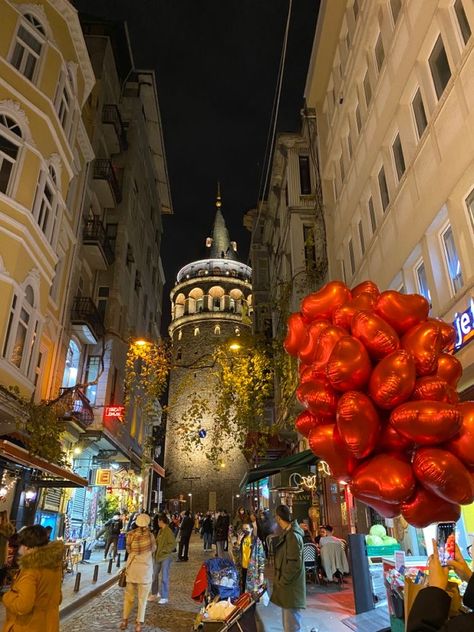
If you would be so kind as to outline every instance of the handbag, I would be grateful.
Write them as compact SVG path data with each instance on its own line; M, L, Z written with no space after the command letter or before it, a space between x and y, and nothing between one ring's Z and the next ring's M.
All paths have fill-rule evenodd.
M122 588L125 588L127 584L127 578L126 576L127 570L132 561L135 556L134 554L127 562L126 566L120 571L118 579L118 586Z

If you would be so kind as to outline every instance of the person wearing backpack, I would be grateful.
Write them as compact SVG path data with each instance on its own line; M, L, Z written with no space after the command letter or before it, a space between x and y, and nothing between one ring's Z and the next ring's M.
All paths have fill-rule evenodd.
M115 514L110 520L105 523L106 540L106 544L104 554L104 559L107 559L108 554L111 547L113 547L113 559L117 555L118 549L118 542L119 536L123 528L123 522L120 518L120 514Z

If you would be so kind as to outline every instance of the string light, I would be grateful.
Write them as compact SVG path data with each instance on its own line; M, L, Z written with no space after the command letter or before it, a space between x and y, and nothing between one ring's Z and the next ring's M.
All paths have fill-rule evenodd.
M5 502L8 495L10 491L16 483L16 477L11 478L11 474L4 471L0 483L0 501ZM8 477L11 480L7 480Z

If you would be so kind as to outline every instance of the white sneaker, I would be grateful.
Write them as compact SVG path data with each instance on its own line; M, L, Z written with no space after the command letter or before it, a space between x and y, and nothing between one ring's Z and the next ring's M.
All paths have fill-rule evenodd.
M158 604L164 605L162 604L167 604L169 600L165 598L161 598L158 602Z
M157 601L160 597L160 595L159 594L155 595L154 594L150 594L147 599L148 602L152 602Z

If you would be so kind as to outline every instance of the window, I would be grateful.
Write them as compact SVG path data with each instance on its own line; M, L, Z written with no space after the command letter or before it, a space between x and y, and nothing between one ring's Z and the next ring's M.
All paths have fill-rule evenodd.
M103 286L98 288L97 297L97 308L103 320L105 319L107 304L109 296L109 287Z
M302 195L307 195L311 194L311 184L309 162L309 156L299 156L299 164L300 186L300 190Z
M347 137L347 141L348 153L350 159L352 159L353 154L353 150L351 138L350 133Z
M133 253L133 250L130 244L127 244L126 259L126 266L130 273L132 269L132 265L133 265L135 261Z
M451 76L451 71L441 35L440 35L437 40L429 58L429 64L437 97L440 98Z
M354 18L356 21L359 14L359 2L358 0L354 0L353 7Z
M406 169L404 157L403 150L401 143L399 134L398 133L392 146L392 150L396 168L398 179L400 181Z
M35 17L30 14L26 14L19 27L15 39L15 43L12 55L10 61L13 66L28 79L32 81L38 66L45 37L45 32L43 26Z
M418 136L420 139L427 126L427 119L423 102L422 96L419 87L412 101L412 108L415 119Z
M78 376L80 364L81 350L75 341L71 339L69 342L66 358L65 367L63 375L62 386L64 388L69 388L75 386L78 381Z
M316 261L315 239L313 226L303 225L304 251L305 264L307 269L314 268Z
M374 234L376 231L377 227L375 211L372 197L370 197L368 201L368 206L370 219L371 223L372 233Z
M348 243L349 255L352 275L354 274L355 270L355 260L353 244L352 238L351 238Z
M200 331L199 327L195 327L194 330L194 336L198 336L200 332Z
M59 96L56 107L59 120L61 125L67 134L69 132L71 119L73 99L71 89L69 83L66 78L63 83L63 87L60 91Z
M35 315L35 299L34 292L31 286L27 285L24 291L24 297L22 301L17 294L13 295L8 321L5 341L3 351L3 356L24 373L28 376L34 365L33 359L36 354L36 348L38 340L38 320Z
M100 365L101 365L100 356L96 355L88 356L85 378L86 383L94 382L99 379ZM97 394L97 383L93 384L89 384L85 390L85 394L92 406L96 404Z
M396 24L397 21L401 10L401 0L390 0L390 6L394 24Z
M214 329L214 334L216 335L220 335L221 333L221 329L219 325L216 325Z
M19 149L19 144L18 139L22 138L21 129L15 120L6 115L0 114L0 193L8 193L9 185L12 179L13 169L18 157Z
M345 283L346 281L346 277L345 266L344 259L341 259L341 271L342 279Z
M116 243L118 228L118 224L116 223L107 223L106 226L106 235L110 245L111 249L115 252Z
M415 271L417 279L419 293L425 297L429 302L431 306L431 298L430 291L428 285L425 266L423 261L418 264Z
M463 5L462 0L456 0L453 5L459 27L464 44L468 44L467 43L471 35L471 30Z
M344 181L345 177L345 171L343 154L341 152L341 155L339 161L340 168L341 186Z
M355 110L355 116L358 133L360 134L362 127L362 123L361 118L360 107L358 103Z
M380 195L382 208L384 212L388 206L390 201L389 196L386 178L385 175L384 167L382 166L378 174L378 179Z
M469 213L471 224L473 230L474 232L474 188L470 193L466 199L466 205L469 212Z
M369 107L372 96L372 92L368 70L367 69L363 82L363 84L365 96L367 108Z
M58 213L59 209L57 195L57 177L53 167L49 166L48 171L41 171L39 176L35 200L33 208L33 214L40 228L50 243L54 245L58 224Z
M220 298L214 298L213 301L213 311L220 311Z
M451 226L449 226L442 234L448 268L449 274L454 292L459 291L463 286L463 279L460 262L454 240L454 238Z
M358 228L360 243L362 255L363 254L365 253L365 243L363 229L362 220L359 220L358 224Z
M379 34L375 47L375 55L377 67L379 72L380 72L384 61L385 55L385 53L381 34Z

